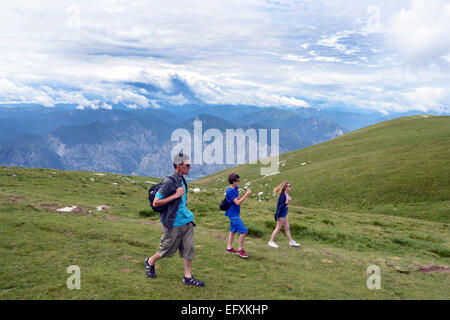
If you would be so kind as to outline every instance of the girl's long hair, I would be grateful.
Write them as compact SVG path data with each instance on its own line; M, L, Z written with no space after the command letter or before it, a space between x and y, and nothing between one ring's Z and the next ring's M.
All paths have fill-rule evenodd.
M278 193L279 196L284 192L286 188L290 183L287 181L283 181L281 184L274 188L273 193Z

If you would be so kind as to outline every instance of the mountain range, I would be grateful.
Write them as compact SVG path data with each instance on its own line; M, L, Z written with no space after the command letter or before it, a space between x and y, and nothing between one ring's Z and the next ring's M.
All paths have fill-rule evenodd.
M323 142L337 137L347 132L385 120L380 113L362 113L304 108L299 109L285 108L265 108L250 106L215 106L193 105L140 109L136 110L123 108L87 110L78 110L70 106L60 106L48 108L37 105L12 106L0 107L0 165L95 171L136 175L161 177L171 172L170 155L175 142L171 142L171 135L177 128L185 128L193 135L193 121L201 121L203 131L212 128L218 129L225 135L225 129L269 129L279 129L279 152L283 153ZM217 164L203 165L193 164L191 180L231 167L235 164Z

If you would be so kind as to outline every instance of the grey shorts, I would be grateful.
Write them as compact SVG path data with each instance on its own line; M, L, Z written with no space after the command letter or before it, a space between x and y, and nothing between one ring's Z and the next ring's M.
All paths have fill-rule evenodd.
M172 257L178 249L181 258L189 260L193 260L195 255L194 250L194 228L195 224L191 222L185 225L177 227L174 227L170 229L163 227L163 231L158 252L161 258L168 257Z

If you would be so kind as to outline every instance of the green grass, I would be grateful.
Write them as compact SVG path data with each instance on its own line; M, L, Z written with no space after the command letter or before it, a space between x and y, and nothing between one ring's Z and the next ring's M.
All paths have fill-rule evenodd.
M145 185L147 178L110 175L95 177L93 173L17 168L0 168L0 220L1 238L0 299L329 299L448 299L449 274L439 272L424 274L417 270L423 265L448 265L449 229L447 224L401 217L386 216L380 225L369 213L346 212L291 206L289 216L293 237L303 245L299 248L289 248L285 234L278 235L279 250L271 250L266 244L275 225L273 218L275 201L260 202L255 198L248 199L242 208L242 217L250 230L245 247L251 257L247 260L224 254L229 223L217 206L223 196L221 191L189 193L189 206L196 217L194 275L208 284L202 289L185 287L180 284L183 267L181 258L162 259L157 265L158 279L146 279L142 261L158 248L161 231L158 219L148 208ZM370 264L380 265L382 272L382 290L369 291L365 284L368 276L365 272ZM71 265L78 265L81 269L81 290L68 290L66 268ZM56 213L56 208L79 204L85 213ZM95 207L104 203L112 207L106 211L97 211ZM126 192L126 196L117 196L117 187ZM91 182L84 187L79 183L84 179ZM121 186L111 185L116 181L121 181ZM55 189L68 190L58 194Z
M198 186L203 192L188 194L188 206L195 216L195 242L196 258L193 264L193 275L207 283L204 289L182 286L183 262L178 256L157 261L157 279L149 279L145 276L144 259L158 250L161 228L157 214L150 210L147 197L150 180L156 182L161 179L85 172L0 167L0 299L299 299L449 299L450 274L438 271L426 273L419 271L420 266L450 266L450 246L448 206L449 185L442 182L448 175L448 165L441 161L448 152L448 131L441 122L448 125L448 117L401 119L365 129L326 143L280 156L287 162L279 175L261 178L255 167L245 166L234 168L241 176L242 185L251 180L253 195L242 204L241 216L250 232L244 246L250 257L246 260L224 253L230 223L218 207L227 183L216 180L224 177L229 170L190 184L190 190ZM277 200L270 191L280 180L288 178L294 187L288 217L294 239L303 245L298 248L289 247L284 233L279 234L276 241L281 247L274 250L266 245L275 226L274 215ZM381 268L381 290L369 290L366 286L368 267L374 264ZM69 265L78 265L81 270L81 290L69 290L66 285ZM432 146L439 142L446 147L427 156L423 148L413 149L411 145ZM414 170L402 167L412 164L411 159L431 158L435 159L424 167L416 166ZM55 209L74 205L81 207L82 213L58 213ZM392 157L392 148L417 151L399 152L394 156L406 159L401 166ZM389 186L401 181L408 187L393 189ZM365 161L370 161L374 168L364 173ZM97 211L99 205L109 205L109 210ZM426 137L412 137L417 130ZM260 201L258 191L265 191ZM367 201L361 202L361 191ZM306 161L312 161L305 166L299 165ZM351 164L345 168L341 161ZM356 185L362 183L362 192ZM323 186L324 181L334 182ZM425 177L424 183L416 182Z
M207 186L221 188L229 173L236 172L241 176L241 186L249 182L253 193L264 192L263 199L271 200L273 187L285 180L291 181L293 202L297 205L318 208L325 208L338 211L362 211L374 214L399 216L444 222L450 221L450 117L418 116L396 119L355 131L324 143L280 155L279 174L265 177L260 175L260 165L241 165L206 177L196 182Z

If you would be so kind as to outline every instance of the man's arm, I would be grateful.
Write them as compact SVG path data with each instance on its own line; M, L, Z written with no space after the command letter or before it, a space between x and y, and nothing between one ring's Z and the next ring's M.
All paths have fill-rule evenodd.
M160 199L157 197L154 198L153 205L155 207L163 206L164 205L171 202L172 201L183 196L184 194L184 189L183 187L179 187L176 191L176 193L168 197Z
M168 176L163 182L154 199L153 204L154 207L162 206L184 195L184 189L183 187L179 187L174 194L171 194L172 190L171 181L172 179Z

